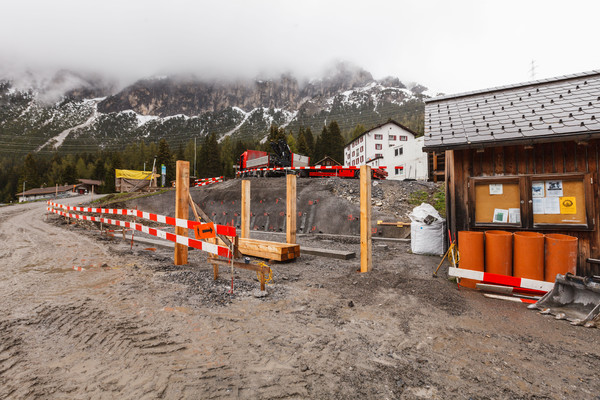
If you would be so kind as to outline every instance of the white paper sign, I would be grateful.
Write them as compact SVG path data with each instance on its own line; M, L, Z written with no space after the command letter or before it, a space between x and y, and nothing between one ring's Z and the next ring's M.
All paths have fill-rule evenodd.
M544 214L544 198L534 198L532 199L533 203L533 213L536 214Z
M546 181L546 192L548 197L562 197L563 195L563 183L560 179L555 181Z
M493 221L491 222L497 222L504 223L508 222L508 210L506 209L494 209Z
M513 223L520 223L520 208L509 208L508 211L508 222Z
M503 193L503 185L501 184L489 184L489 189L490 195L502 195Z
M547 197L545 198L544 199L544 213L547 214L560 214L560 199L557 197Z
M544 186L544 182L538 182L540 181L536 182L532 182L532 197L535 198L540 198L545 197Z

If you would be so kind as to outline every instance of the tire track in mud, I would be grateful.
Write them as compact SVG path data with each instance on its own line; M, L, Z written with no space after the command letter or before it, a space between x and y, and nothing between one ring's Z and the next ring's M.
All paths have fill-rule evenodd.
M81 394L91 397L103 397L110 393L120 396L138 398L150 393L157 394L165 391L172 371L169 367L187 347L184 341L167 330L154 327L140 318L115 315L96 307L92 301L86 300L64 306L42 304L31 318L0 322L0 398L12 397L16 398L58 396Z

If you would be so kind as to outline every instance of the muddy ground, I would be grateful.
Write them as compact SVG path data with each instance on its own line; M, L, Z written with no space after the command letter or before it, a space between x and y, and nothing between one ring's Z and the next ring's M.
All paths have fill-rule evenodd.
M249 271L236 271L232 295L230 271L223 270L216 282L203 252L189 251L189 266L173 266L171 249L144 250L148 245L125 243L118 234L114 238L103 236L89 224L67 224L62 217L44 215L45 203L36 203L0 208L0 294L0 398L102 399L179 398L207 399L212 398L431 399L598 399L600 394L600 330L573 326L526 309L523 305L485 298L479 293L458 288L442 274L435 280L430 275L441 258L411 254L409 242L375 243L373 272L358 274L359 258L346 261L303 255L295 262L273 265L273 282L267 286L267 296L261 295L256 277ZM356 240L332 241L308 234L300 237L301 245L359 252ZM254 232L257 238L275 234Z

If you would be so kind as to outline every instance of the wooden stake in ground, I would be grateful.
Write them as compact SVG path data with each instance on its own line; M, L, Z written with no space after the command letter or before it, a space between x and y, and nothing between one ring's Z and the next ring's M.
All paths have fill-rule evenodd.
M249 238L250 224L250 180L242 180L241 207L241 227L240 238Z
M360 252L361 258L361 272L367 272L371 271L372 267L371 214L371 167L363 164L360 168L360 220L361 248Z
M176 207L175 214L176 218L188 219L189 213L189 162L178 160L176 164ZM176 243L175 245L174 260L174 265L185 265L188 261L188 250L187 246ZM176 227L175 232L177 235L188 236L188 228Z
M296 208L297 204L296 191L296 175L292 174L286 175L286 242L289 244L296 244Z

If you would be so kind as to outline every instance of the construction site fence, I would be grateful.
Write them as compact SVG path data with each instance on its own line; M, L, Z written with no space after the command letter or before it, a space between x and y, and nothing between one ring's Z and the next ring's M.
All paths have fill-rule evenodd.
M93 216L74 214L66 211L74 211L90 213L120 215L136 217L181 228L193 229L202 223L184 219L165 216L132 209L116 209L96 208L67 206L49 201L47 211L62 216L82 220L109 224L138 231L169 241L216 255L228 258L232 258L232 252L226 247L179 235L148 227L138 223ZM215 228L216 234L227 236L237 236L235 227L214 224Z
M261 168L246 169L236 172L237 175L250 172L261 171L276 171L307 170L331 170L350 169L359 170L359 167L355 166L343 167L345 166L305 166L301 167L275 167L269 168L265 167ZM388 167L382 166L377 168L385 170Z

